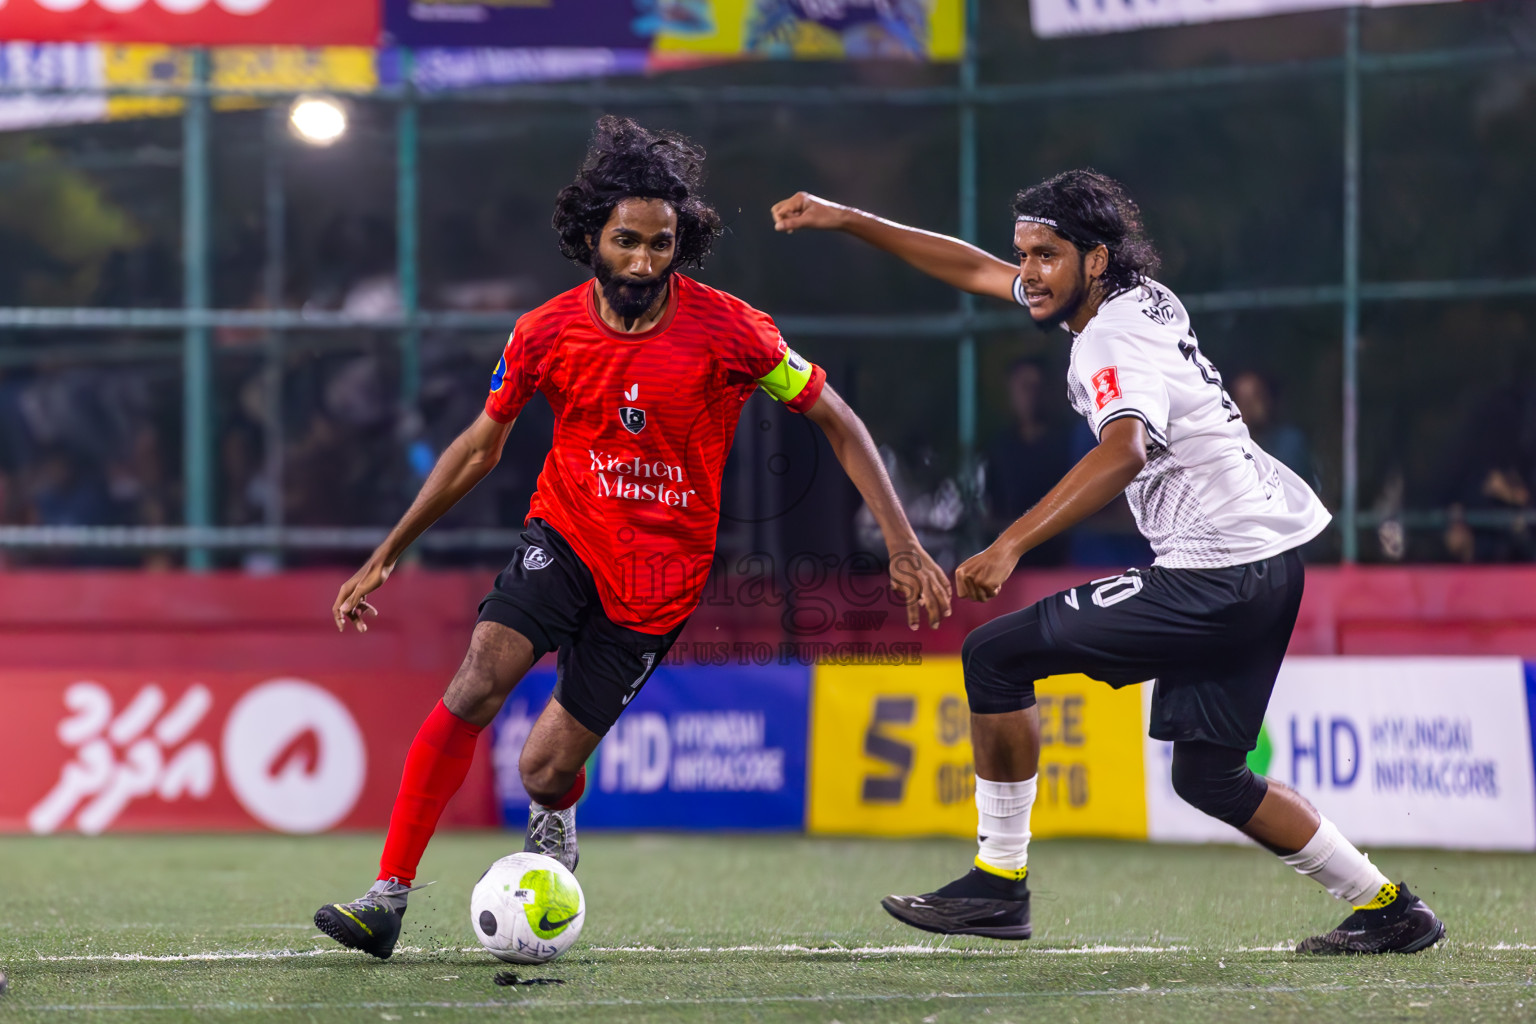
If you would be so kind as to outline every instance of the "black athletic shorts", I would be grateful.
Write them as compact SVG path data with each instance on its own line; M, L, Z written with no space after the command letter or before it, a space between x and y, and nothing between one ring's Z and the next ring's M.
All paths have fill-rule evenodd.
M1032 703L1032 686L1020 686L1046 676L1077 672L1118 687L1155 679L1148 733L1157 740L1198 740L1242 750L1253 750L1296 619L1304 586L1303 562L1295 550L1257 562L1219 569L1173 569L1152 567L1074 587L981 626L966 639L964 667L972 710L987 714L1011 711Z
M557 682L552 696L578 722L597 735L604 736L673 646L684 624L662 635L646 634L613 623L603 610L593 576L565 540L542 519L529 520L510 563L496 578L493 590L480 603L478 621L499 623L519 632L533 644L536 659L557 649Z

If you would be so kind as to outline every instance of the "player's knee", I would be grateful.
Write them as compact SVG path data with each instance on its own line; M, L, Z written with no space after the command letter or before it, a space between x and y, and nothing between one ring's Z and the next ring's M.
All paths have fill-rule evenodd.
M961 652L964 681L970 710L977 714L1000 714L1028 708L1036 703L1032 677L1021 676L1005 670L998 660L997 630L993 629L994 622L970 631L964 641Z
M1182 741L1173 743L1172 784L1179 797L1203 812L1236 828L1242 828L1253 816L1267 791L1267 783L1247 767L1245 753L1236 749L1203 742Z

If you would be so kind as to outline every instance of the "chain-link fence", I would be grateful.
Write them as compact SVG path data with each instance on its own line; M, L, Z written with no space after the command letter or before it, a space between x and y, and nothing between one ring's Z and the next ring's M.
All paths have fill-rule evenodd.
M1091 165L1126 182L1163 254L1162 280L1180 293L1259 441L1316 483L1340 526L1313 547L1316 559L1510 561L1536 557L1525 522L1536 513L1536 192L1536 33L1523 5L1500 3L1340 12L1048 42L1030 36L1026 5L981 3L970 15L968 58L960 64L748 62L633 79L419 95L401 88L348 97L349 134L328 149L302 146L283 127L290 95L245 94L245 109L216 109L204 55L190 88L119 90L186 95L180 115L0 134L0 547L11 564L299 565L355 559L403 509L437 453L478 411L492 364L516 315L585 277L558 257L548 222L553 197L579 162L596 115L612 111L691 135L709 150L709 194L729 227L701 278L773 313L794 345L823 365L881 441L919 530L950 564L977 548L1090 442L1064 400L1065 336L1039 334L1019 309L968 299L843 236L776 236L767 207L800 188L1008 252L1012 192L1067 167ZM745 413L725 485L722 545L727 552L851 551L869 543L855 496L808 425L755 397ZM550 413L536 402L516 425L501 467L417 547L427 562L497 562L521 518L550 437ZM1110 508L1040 559L1123 565L1146 555L1122 509Z

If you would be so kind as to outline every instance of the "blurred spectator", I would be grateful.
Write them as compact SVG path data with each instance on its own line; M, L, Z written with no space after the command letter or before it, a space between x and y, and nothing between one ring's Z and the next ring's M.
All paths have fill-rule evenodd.
M901 446L910 453L904 460L890 445L880 445L879 451L898 497L922 546L946 572L953 571L962 559L960 526L966 507L956 478L942 473L934 446L922 436L913 436ZM867 505L861 504L854 520L858 541L866 550L883 553L886 548L878 524Z
M988 543L1037 503L1063 477L1071 465L1066 436L1057 425L1060 418L1043 413L1041 396L1046 372L1041 362L1023 357L1010 364L1007 380L1008 398L1013 421L993 438L985 450L984 481L988 534L983 540ZM1023 555L1020 565L1059 565L1066 561L1068 546L1065 536L1056 538Z
M1502 388L1473 405L1449 453L1448 465L1440 477L1448 482L1442 503L1447 507L1448 522L1443 538L1446 556L1461 563L1526 562L1536 557L1531 525L1536 513L1530 486L1536 472L1536 395L1512 386Z
M1283 419L1279 407L1279 390L1271 378L1257 371L1245 369L1233 379L1230 391L1254 440L1262 449L1294 472L1316 492L1321 489L1307 436L1299 427Z

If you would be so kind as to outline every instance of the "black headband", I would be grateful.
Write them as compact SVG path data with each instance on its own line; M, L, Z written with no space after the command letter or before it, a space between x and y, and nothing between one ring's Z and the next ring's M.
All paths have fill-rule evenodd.
M1058 220L1042 216L1026 214L1019 214L1016 219L1016 223L1024 222L1041 224L1050 228L1062 237L1078 245L1085 245L1092 248L1102 245L1107 248L1112 248L1109 242L1081 232L1063 229Z

